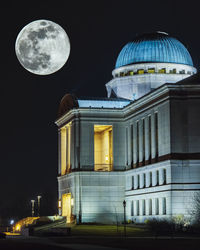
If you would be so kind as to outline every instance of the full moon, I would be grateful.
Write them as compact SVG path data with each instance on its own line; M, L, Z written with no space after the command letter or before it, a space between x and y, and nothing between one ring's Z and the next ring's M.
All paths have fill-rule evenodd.
M23 28L18 35L16 40L15 47L16 55L19 61L24 68L29 71L35 74L42 75L48 75L53 73L57 71L64 66L69 56L70 50L70 44L69 39L66 33L62 27L55 23L51 21L47 20L37 20L30 23Z

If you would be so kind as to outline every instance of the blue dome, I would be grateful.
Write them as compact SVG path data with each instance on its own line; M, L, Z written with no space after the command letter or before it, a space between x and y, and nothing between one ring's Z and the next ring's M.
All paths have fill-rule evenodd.
M183 64L193 66L192 59L188 51L184 45L176 39L163 32L158 32L154 33L144 34L137 37L131 42L124 46L119 55L116 62L115 69L123 66L132 64L137 63L149 62L166 63L172 63Z

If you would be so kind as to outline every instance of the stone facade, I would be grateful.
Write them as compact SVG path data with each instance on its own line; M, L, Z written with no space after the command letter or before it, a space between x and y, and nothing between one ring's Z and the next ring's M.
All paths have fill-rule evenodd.
M71 127L70 160L70 170L61 176L61 160L59 160L59 170L58 183L59 199L62 200L63 193L70 193L74 200L71 213L76 216L78 222L90 222L115 223L123 220L123 199L127 202L126 212L128 220L142 222L148 218L167 218L182 214L189 217L194 193L200 191L200 172L199 168L200 160L200 120L199 116L200 96L200 78L198 74L176 83L167 83L154 90L123 108L74 107L56 121L59 130L69 122ZM113 156L113 166L112 171L94 171L94 125L112 125L113 140L112 144ZM59 159L61 154L59 138ZM61 207L58 212L62 214Z

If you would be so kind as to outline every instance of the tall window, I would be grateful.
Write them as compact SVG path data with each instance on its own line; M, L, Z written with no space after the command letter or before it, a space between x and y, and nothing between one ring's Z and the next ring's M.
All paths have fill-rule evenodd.
M142 138L143 140L142 144L143 150L142 148L143 158L143 166L145 163L145 119L142 119Z
M142 201L142 209L143 207L142 215L145 215L146 213L146 204L144 198Z
M137 175L137 179L138 185L137 185L139 189L140 187L140 175Z
M133 126L131 123L130 131L130 135L131 139L130 137L131 141L131 153L130 151L131 157L131 168L133 168L133 161L134 163L133 158L134 153L133 144Z
M159 185L159 170L156 170L156 185Z
M134 189L134 176L132 176L132 189Z
M159 199L157 197L155 200L155 214L158 215L159 215Z
M163 215L166 215L166 198L163 198Z
M149 139L148 137L149 147L149 163L151 163L152 154L152 150L151 135L151 117L150 115L148 120L149 126L149 130L148 131Z
M137 141L136 139L137 154L137 166L139 166L139 121L137 121L136 126L136 133L137 139L136 137Z
M143 177L143 186L145 189L146 185L146 174L144 172Z
M155 157L157 161L158 159L158 114L156 111L155 116Z
M136 215L139 216L139 208L140 210L139 205L139 200L137 200L136 203Z
M166 184L167 177L166 174L166 169L163 169L163 184Z
M131 201L131 216L134 216L134 201Z
M152 199L149 199L149 215L152 215Z
M149 187L153 186L152 185L152 172L150 172L149 175Z
M112 152L112 125L94 125L94 170L97 171L112 171L112 164L113 162L112 157L113 153Z

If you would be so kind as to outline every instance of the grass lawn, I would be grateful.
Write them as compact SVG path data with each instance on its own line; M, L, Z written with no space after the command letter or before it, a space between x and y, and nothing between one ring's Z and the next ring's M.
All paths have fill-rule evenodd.
M87 236L123 236L124 234L124 226L121 225L117 227L116 225L77 225L71 228L71 235L74 236L80 235ZM126 235L129 236L151 236L150 232L147 230L146 229L137 227L131 226L126 225Z

